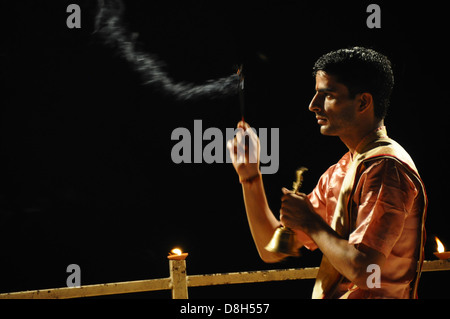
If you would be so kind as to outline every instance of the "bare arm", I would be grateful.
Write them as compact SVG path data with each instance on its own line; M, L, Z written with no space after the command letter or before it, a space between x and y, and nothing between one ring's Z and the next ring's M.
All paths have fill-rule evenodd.
M377 251L361 244L356 249L355 245L350 245L348 241L342 238L327 224L322 219L315 225L311 225L308 233L315 242L319 248L337 270L353 283L363 289L367 289L367 276L368 278L367 267L371 264L376 264L382 268L385 261L385 256Z
M259 173L259 177L251 183L243 183L242 186L245 206L250 229L259 254L262 260L268 263L277 262L283 259L283 255L270 252L264 249L264 248L269 242L276 229L280 226L280 222L275 217L268 205L261 176Z
M243 132L238 132L235 139L228 142L227 146L230 152L234 167L240 178L242 185L244 201L250 230L260 256L262 260L268 263L277 262L283 259L286 255L268 252L264 248L269 242L276 228L280 226L280 222L275 217L269 207L264 189L262 178L259 168L259 142L258 138L247 123L239 122L237 127L245 130L250 129L247 133L250 145L254 146L245 147Z

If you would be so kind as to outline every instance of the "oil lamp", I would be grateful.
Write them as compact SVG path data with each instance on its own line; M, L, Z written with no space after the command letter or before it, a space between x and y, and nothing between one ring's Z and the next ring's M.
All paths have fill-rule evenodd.
M188 253L183 253L181 249L177 248L173 248L167 257L170 260L185 260L185 259L188 255Z
M445 248L441 241L435 236L435 239L437 244L437 248L438 252L434 252L434 255L438 257L438 258L442 260L449 259L450 259L450 252L446 252L445 249Z

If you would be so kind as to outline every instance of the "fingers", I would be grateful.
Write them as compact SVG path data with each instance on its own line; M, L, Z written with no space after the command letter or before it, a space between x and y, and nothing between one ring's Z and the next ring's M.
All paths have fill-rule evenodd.
M288 188L283 187L281 190L283 194L283 195L281 198L281 202L291 201L294 199L301 199L303 200L308 196L304 193L297 192L295 194L293 191L286 189Z
M282 204L282 206L280 209L280 216L279 216L281 224L287 227L292 228L292 223L295 218L295 208L291 207L288 205Z
M306 230L317 221L317 218L321 219L316 213L307 195L303 193L298 192L294 193L286 188L282 188L282 192L280 214L280 222L285 226L293 229Z
M296 210L295 207L293 207L287 203L283 202L280 209L280 221L282 225L289 228L293 228L294 224L293 221L295 220L296 214L295 215Z
M235 135L234 139L227 141L227 147L230 153L231 158L233 162L239 164L246 163L258 163L259 153L259 140L257 135L255 131L246 123L242 121L238 123L238 129Z
M291 219L301 211L304 206L307 200L307 195L303 193L294 193L286 188L282 187L283 196L281 197L280 220L284 225Z
M237 157L237 163L245 163L245 140L241 130L236 134L235 141L236 139Z
M231 159L233 163L237 164L248 163L249 161L248 152L248 148L245 142L245 137L244 137L238 132L234 138L227 141L227 149L229 150Z
M236 139L231 139L227 141L227 148L229 151L232 162L235 163L237 162L237 152Z
M240 128L244 130L244 131L248 129L249 127L250 129L250 125L247 123L243 121L240 121L239 123L238 121L237 128Z

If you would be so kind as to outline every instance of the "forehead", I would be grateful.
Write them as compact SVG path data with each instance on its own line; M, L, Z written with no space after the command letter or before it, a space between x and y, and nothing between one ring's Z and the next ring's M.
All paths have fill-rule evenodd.
M336 77L327 73L323 71L318 71L316 74L316 91L321 92L325 91L332 92L348 93L348 88L343 84L339 82L338 82Z

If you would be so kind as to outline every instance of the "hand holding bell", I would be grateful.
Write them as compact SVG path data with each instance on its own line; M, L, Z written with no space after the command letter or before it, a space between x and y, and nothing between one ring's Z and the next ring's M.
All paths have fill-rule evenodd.
M271 240L265 248L267 251L274 252L282 253L291 256L298 256L300 255L297 249L295 249L295 235L294 231L284 226L280 226L274 233ZM296 193L301 186L303 181L303 173L308 169L304 167L300 167L296 172L296 179L293 183L293 192Z

